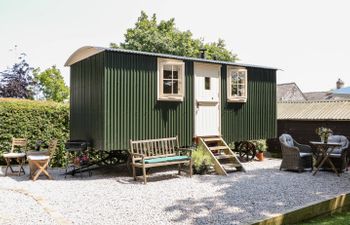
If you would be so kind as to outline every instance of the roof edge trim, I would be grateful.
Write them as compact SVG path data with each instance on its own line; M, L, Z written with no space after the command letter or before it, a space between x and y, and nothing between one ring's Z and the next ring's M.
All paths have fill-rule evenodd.
M79 49L72 54L69 58L65 64L65 66L69 66L73 64L91 56L99 53L105 51L113 52L117 52L129 54L134 54L151 56L165 58L183 60L188 60L196 62L210 63L217 64L247 67L265 69L278 70L282 70L274 67L261 66L250 64L239 63L223 61L206 59L189 57L183 56L171 55L169 54L157 53L138 51L125 49L121 49L109 48L89 46L86 46Z
M84 46L75 51L68 59L64 65L65 66L70 66L89 57L97 54L106 50L106 49L98 47L88 46Z

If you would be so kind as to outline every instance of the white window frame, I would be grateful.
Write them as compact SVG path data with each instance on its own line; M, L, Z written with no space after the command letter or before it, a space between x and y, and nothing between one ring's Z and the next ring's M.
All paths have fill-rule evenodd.
M228 67L227 70L227 101L230 102L246 102L248 97L248 73L246 68L240 67ZM232 93L232 87L231 82L232 84L232 78L231 74L233 71L240 72L244 72L244 82L245 80L244 87L244 96L233 96Z
M157 86L158 84L157 99L159 101L183 101L185 94L185 75L184 77L185 69L185 64L183 61L170 59L158 58L158 68L157 72L158 80ZM163 69L165 65L180 66L180 70L178 74L178 94L164 94L163 91L163 77L164 79L163 73Z

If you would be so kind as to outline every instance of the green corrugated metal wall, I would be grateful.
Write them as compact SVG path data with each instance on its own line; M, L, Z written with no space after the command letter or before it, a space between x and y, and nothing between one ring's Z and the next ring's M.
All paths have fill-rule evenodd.
M185 62L185 97L183 102L167 102L157 101L157 58L152 56L147 56L132 54L109 52L105 52L106 61L105 76L106 76L104 93L106 97L105 100L105 150L122 149L127 149L129 145L129 139L135 140L166 137L178 135L181 146L188 146L192 145L193 130L193 62Z
M98 149L102 149L104 144L104 131L103 127L104 121L103 115L104 111L104 97L102 92L104 83L104 54L99 54L88 58L71 66L70 87L70 139L79 139L93 141L93 145Z
M185 97L183 102L171 102L157 101L157 57L105 51L86 59L71 66L71 121L70 125L71 139L85 139L92 140L94 148L104 150L129 149L129 138L134 140L165 137L179 135L180 146L188 146L192 145L194 119L193 72L193 61L185 61ZM221 132L227 142L265 138L271 138L276 136L276 70L254 68L248 68L248 99L246 103L226 103L226 66L222 65L221 78Z
M248 97L246 103L228 103L226 98L227 94L227 88L226 75L227 67L222 65L221 86L221 122L222 126L221 129L224 139L228 142L257 139L263 139L276 137L277 128L276 111L276 71L274 70L252 68L248 68Z

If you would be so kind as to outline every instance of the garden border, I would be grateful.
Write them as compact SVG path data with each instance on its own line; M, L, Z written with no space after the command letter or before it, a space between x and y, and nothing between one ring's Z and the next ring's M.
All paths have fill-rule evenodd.
M319 216L323 216L330 215L336 212L341 212L350 209L350 191L349 193L345 193L321 202L315 202L301 208L294 209L281 214L274 217L262 220L256 221L251 223L251 225L273 225L294 224L299 223Z

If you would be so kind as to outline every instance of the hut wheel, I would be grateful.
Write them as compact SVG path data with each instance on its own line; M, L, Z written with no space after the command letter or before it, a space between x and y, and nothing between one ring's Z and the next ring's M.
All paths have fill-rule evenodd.
M240 159L243 161L252 161L256 154L256 150L255 146L252 142L246 141L242 141L239 145L238 147Z

